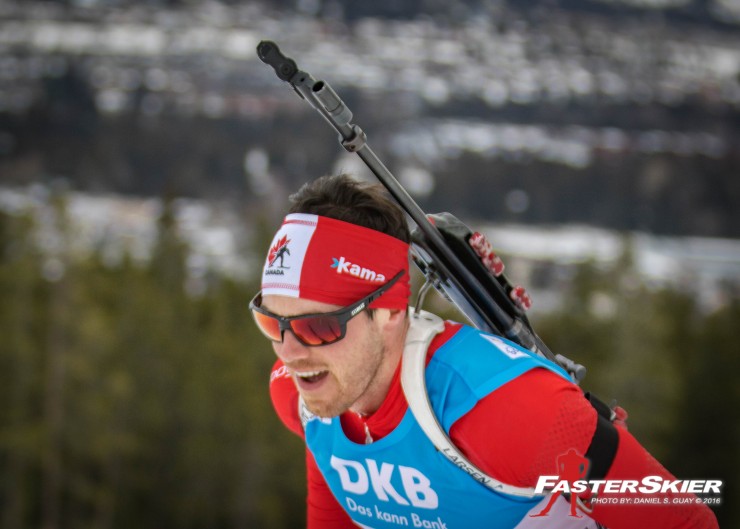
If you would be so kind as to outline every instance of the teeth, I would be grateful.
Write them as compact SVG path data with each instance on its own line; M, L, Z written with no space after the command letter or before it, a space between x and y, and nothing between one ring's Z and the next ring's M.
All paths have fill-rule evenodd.
M325 371L312 371L308 372L295 372L295 375L302 378L309 378L317 376L323 373Z

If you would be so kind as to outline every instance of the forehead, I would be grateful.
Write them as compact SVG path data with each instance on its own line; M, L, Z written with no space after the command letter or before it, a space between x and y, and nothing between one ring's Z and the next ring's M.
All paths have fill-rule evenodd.
M340 309L342 306L315 301L311 300L278 295L266 295L262 297L261 307L275 314L286 317L306 314L330 312Z

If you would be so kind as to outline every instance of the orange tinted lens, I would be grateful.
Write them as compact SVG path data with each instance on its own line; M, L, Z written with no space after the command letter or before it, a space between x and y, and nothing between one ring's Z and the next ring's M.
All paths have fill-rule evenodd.
M338 320L335 316L316 316L316 317L296 319L291 321L291 328L296 336L308 345L319 345L332 343L341 338L341 327Z
M279 328L279 324L278 320L255 310L252 311L255 320L258 326L265 336L274 341L282 341L281 333Z

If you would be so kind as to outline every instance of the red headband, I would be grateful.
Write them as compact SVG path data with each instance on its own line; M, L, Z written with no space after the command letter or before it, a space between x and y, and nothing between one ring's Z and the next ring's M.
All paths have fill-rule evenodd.
M263 295L280 295L313 300L336 305L346 306L366 296L387 282L401 270L406 272L391 288L369 306L373 308L406 309L410 292L409 275L408 244L396 238L378 231L335 219L311 214L288 214L273 240L263 269L262 288Z

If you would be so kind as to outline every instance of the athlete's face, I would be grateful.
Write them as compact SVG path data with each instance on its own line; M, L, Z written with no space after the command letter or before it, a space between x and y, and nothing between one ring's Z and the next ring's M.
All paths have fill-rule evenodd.
M282 343L273 342L274 351L287 368L309 411L320 417L334 417L351 408L356 411L374 411L374 404L383 398L387 385L386 374L391 366L384 366L388 361L381 326L377 319L371 319L365 311L348 321L345 337L335 343L317 347L306 346L300 343L290 331L285 331ZM268 295L263 297L262 306L268 311L285 317L313 313L330 312L343 307L310 300Z

